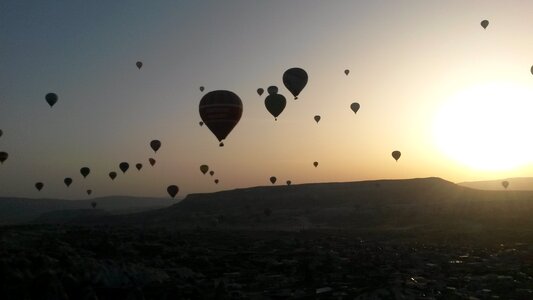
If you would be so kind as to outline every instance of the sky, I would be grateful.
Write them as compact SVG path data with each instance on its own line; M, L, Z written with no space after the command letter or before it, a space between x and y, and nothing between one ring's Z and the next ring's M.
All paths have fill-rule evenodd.
M166 187L174 183L180 187L179 195L269 184L270 176L277 176L277 184L346 181L424 177L434 176L457 182L533 175L533 145L528 141L531 125L527 113L533 101L533 42L531 38L533 1L321 1L315 0L139 1L67 0L43 1L5 0L0 2L0 130L0 151L9 152L9 159L0 166L0 196L40 197L76 199L89 197L83 191L93 189L92 197L112 195L166 196ZM243 116L221 148L209 128L199 126L198 104L206 91L231 90L243 101ZM287 106L276 122L266 109L263 100L255 91L275 84L287 99ZM305 68L310 80L296 101L281 82L284 71L292 67ZM43 98L49 91L58 94L59 100L51 109ZM151 139L160 139L163 145L156 154L148 147ZM200 173L199 166L206 163L215 173L214 177ZM84 180L78 171L83 166L91 167L91 174ZM117 165L124 160L132 166L124 175ZM362 105L356 115L349 108L353 101ZM65 177L73 177L74 183L67 189L62 182ZM403 153L398 163L390 155L395 149ZM39 180L46 186L39 193L33 186ZM113 182L106 175L115 170L120 174ZM479 23L486 18L491 24L484 30ZM145 166L140 172L132 167L139 161ZM149 156L158 160L153 168L148 165ZM144 62L140 71L135 65L136 60ZM316 114L322 117L318 124L312 119Z

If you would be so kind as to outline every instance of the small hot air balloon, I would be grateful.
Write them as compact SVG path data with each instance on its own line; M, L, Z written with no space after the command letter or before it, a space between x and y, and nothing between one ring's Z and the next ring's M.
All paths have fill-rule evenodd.
M218 184L220 182L218 181L220 180L216 179L214 180L215 184Z
M350 73L350 70L349 69L345 69L344 72L346 76Z
M117 177L117 173L113 171L108 174L111 179L113 180Z
M204 165L206 164L200 166L200 170L204 175L208 172L209 168L208 165Z
M359 111L360 105L360 104L355 102L350 105L351 110L355 113L357 113L358 109Z
M91 205L93 209L95 209L97 205L97 202L92 202ZM89 189L88 191L90 191Z
M149 162L151 166L154 166L156 162L157 161L153 158L149 158Z
M127 162L123 162L119 164L120 171L121 170L124 174L129 168L129 164Z
M482 20L480 24L481 24L481 26L485 29L488 27L489 23L489 21L487 20Z
M0 138L3 134L3 132L0 128Z
M316 115L315 114L314 119L316 121L317 125L321 119L322 118L318 115Z
M199 89L202 93L203 92L205 88L203 87L205 86L200 86Z
M2 152L4 151L0 152L0 163L3 164L8 158L8 153L6 152Z
M81 175L85 178L89 175L90 171L90 168L86 167L82 167L80 170Z
M46 102L48 103L50 107L54 107L52 106L58 101L58 97L57 94L53 93L47 93L45 97Z
M316 161L314 162L313 163L314 167L316 168L318 166L318 162Z
M533 75L533 65L530 70ZM1 137L1 133L0 135Z
M283 77L283 82L286 87L293 95L295 100L299 98L297 97L306 85L308 81L308 76L305 70L298 68L291 68L284 72Z
M211 170L209 173L211 177L212 176L216 173L215 172Z
M67 187L68 187L72 184L73 180L72 179L67 177L67 178L64 179L64 182Z
M158 140L153 140L150 142L150 146L154 152L155 154L161 146L161 142Z
M171 185L167 187L167 191L169 195L173 198L178 194L179 190L178 186L174 185Z
M265 106L270 113L274 116L275 120L277 120L277 117L281 114L284 109L286 105L286 100L284 96L280 94L271 94L266 97L265 102Z
M508 188L509 184L509 182L507 181L502 181L502 185L506 190Z
M242 116L243 108L241 99L234 93L230 91L220 90L212 91L204 95L201 100L199 106L199 112L203 121L210 130L217 138L219 142L223 141L237 124ZM223 146L222 142L220 146Z
M137 163L136 166L136 168L139 172L142 168L142 164L141 163Z
M262 88L258 88L257 91L258 95L261 96L262 96L263 92L264 94L264 89Z
M289 187L292 183L291 180L287 180L286 183Z
M392 152L392 156L397 162L398 160L401 156L401 152L396 150L397 151L394 151Z
M44 186L45 185L41 182L37 182L35 185L36 189L39 191L41 191Z
M202 122L201 120L199 123L200 126L203 126L204 124L203 120Z
M270 181L272 184L276 184L275 183L277 179L277 178L273 176L271 178L270 176Z
M276 86L270 86L267 88L267 92L269 95L273 95L278 93L278 87Z
M86 191L87 195L91 195L92 193L92 191L93 190L89 189Z
M141 61L137 61L136 64L137 68L140 69L142 68L143 64Z

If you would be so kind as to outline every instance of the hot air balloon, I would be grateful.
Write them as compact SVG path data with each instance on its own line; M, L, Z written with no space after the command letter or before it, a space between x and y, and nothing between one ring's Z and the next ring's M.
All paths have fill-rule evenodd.
M292 183L291 180L287 180L286 183L289 187Z
M530 70L533 75L533 65ZM1 133L0 135L1 137Z
M91 195L92 193L92 191L93 190L89 189L86 191L87 195Z
M200 102L199 111L201 117L203 121L210 130L217 138L221 142L226 138L239 121L242 115L243 107L241 99L234 93L230 91L220 90L212 91L203 96ZM223 146L222 142L220 146Z
M58 101L58 97L57 94L53 93L47 93L45 97L46 102L51 106L49 107L53 107L54 104Z
M398 160L401 156L401 152L396 150L397 151L394 151L392 152L392 156L397 162Z
M271 178L270 176L270 181L272 184L276 184L275 183L277 179L277 178L273 176Z
M64 179L64 182L67 187L68 187L72 184L73 180L72 179L67 177L67 178Z
M108 174L111 179L113 180L117 177L117 173L113 171Z
M3 134L3 132L0 128L0 138Z
M303 89L306 85L308 81L308 76L305 70L298 68L291 68L284 72L283 77L283 82L286 87L293 95L294 99L298 99L298 96Z
M205 89L204 86L200 86L199 89L202 93Z
M270 86L267 88L267 92L269 95L273 95L278 93L278 87L276 86Z
M140 61L137 61L136 64L137 68L140 69L141 69L141 68L143 65L144 64Z
M93 209L95 209L97 205L97 202L92 202L91 205Z
M151 166L154 166L156 162L157 161L153 158L149 158L149 162Z
M0 163L2 164L6 161L8 157L8 153L6 152L0 152Z
M120 171L121 170L124 174L129 168L129 164L127 162L123 162L119 164Z
M258 88L257 91L258 95L261 96L262 96L263 92L264 94L264 89L262 88Z
M213 176L215 172L211 170L209 173L211 177L212 176Z
M209 168L208 165L204 165L206 164L200 166L200 170L204 175L208 172Z
M316 168L318 166L318 162L316 161L314 162L313 163L314 167Z
M358 111L360 107L359 103L354 102L354 104L353 102L350 106L351 110L355 113L357 113L357 111Z
M82 167L80 170L81 175L85 178L89 175L90 171L90 168L86 167Z
M45 185L41 182L37 182L35 185L36 189L39 191L41 191L44 186Z
M204 124L201 120L199 123L200 126L203 126Z
M350 70L349 69L345 69L344 72L346 76L350 73Z
M317 122L315 123L319 123L319 122L321 118L319 115L315 115L314 118L314 120Z
M218 184L220 182L218 181L220 180L216 179L214 180L215 184Z
M489 23L489 21L487 20L482 20L484 21L480 21L482 22L480 23L483 28L486 29L488 27Z
M141 163L137 163L136 166L136 167L139 172L142 168L142 164Z
M507 181L502 181L502 185L506 190L508 188L509 184L509 182Z
M161 146L161 142L158 140L153 140L150 142L150 146L154 152L154 153L158 151L158 150Z
M178 186L174 185L171 185L167 187L167 191L169 195L173 198L178 194L179 190Z
M275 117L275 121L277 118L281 113L284 109L286 105L286 100L284 96L280 94L271 94L266 97L265 102L265 106L270 113Z

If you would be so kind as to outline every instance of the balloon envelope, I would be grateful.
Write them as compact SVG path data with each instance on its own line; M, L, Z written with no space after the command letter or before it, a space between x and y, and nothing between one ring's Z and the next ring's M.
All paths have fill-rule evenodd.
M204 175L208 172L209 168L208 165L202 165L200 166L200 170Z
M120 171L121 170L124 174L129 168L129 164L127 162L123 162L119 164Z
M178 186L174 185L171 185L167 187L167 191L169 195L173 198L178 194L179 190Z
M396 150L397 151L394 151L392 152L392 156L397 162L398 160L401 156L401 152Z
M49 93L47 94L46 94L45 98L46 102L50 105L51 108L58 100L58 98L57 94L53 93Z
M316 160L313 164L315 168L318 166L318 162Z
M203 87L205 86L200 86L199 90L202 92L203 92L205 88Z
M215 184L218 184L220 182L218 181L220 180L216 179L214 180Z
M113 171L108 174L111 179L113 180L117 177L117 173Z
M220 90L216 91L212 91L204 95L200 101L199 110L200 115L204 123L217 138L220 141L224 140L240 120L243 110L242 100L234 93L230 91Z
M314 119L316 122L316 123L320 123L319 122L321 119L322 118L318 115L316 115L315 114Z
M41 191L44 186L45 185L41 182L37 182L35 185L36 189L39 191Z
M286 184L289 185L293 184L292 183L291 180L287 180Z
M273 176L271 178L270 176L270 181L272 184L276 184L275 183L277 179L277 178Z
M85 179L88 176L90 172L90 168L86 167L82 167L80 170L80 172Z
M267 92L269 95L273 95L278 93L278 87L276 86L270 86L267 88Z
M72 179L67 177L67 178L64 179L64 182L67 187L68 187L72 184L73 180Z
M140 61L137 61L136 64L137 68L140 69L141 69L141 68L143 65L144 64Z
M142 168L142 164L141 163L137 163L136 166L137 170L139 170L139 172Z
M149 158L149 162L151 166L154 166L156 162L157 161L153 158Z
M258 88L257 91L258 95L260 96L264 93L264 89L262 88Z
M9 155L8 154L7 152L0 152L0 163L2 163L2 164L7 160Z
M0 128L0 138L3 134L3 132Z
M506 190L508 188L509 184L509 182L507 181L502 181L502 185Z
M483 28L486 29L488 27L489 23L489 21L487 20L482 20L484 21L480 21L482 22L480 23Z
M283 82L286 87L293 95L297 100L299 95L306 85L308 81L308 76L305 70L298 68L291 68L286 71L283 75Z
M357 112L360 108L360 104L355 102L350 105L351 110L355 113L357 113Z
M348 75L350 71L349 69L345 69L344 71L345 75Z
M150 142L150 146L154 152L157 152L159 148L160 150L161 144L162 143L158 140L153 140Z
M92 190L90 189L89 189L86 191L88 195L91 195L92 194Z
M203 121L200 121L199 124L201 126L205 125L204 124Z
M215 172L213 171L211 171L209 172L210 176L213 176Z
M280 94L271 94L266 97L265 102L264 102L267 109L275 118L277 121L277 117L281 114L284 109L286 105L286 100L284 96Z

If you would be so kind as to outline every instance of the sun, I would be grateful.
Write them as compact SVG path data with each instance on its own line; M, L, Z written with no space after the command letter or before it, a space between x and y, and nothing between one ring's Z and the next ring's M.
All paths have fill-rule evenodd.
M494 171L510 170L527 165L533 161L533 84L528 86L515 83L498 82L473 86L459 92L446 101L439 110L434 119L433 134L434 140L439 149L450 158L468 167L479 170Z

